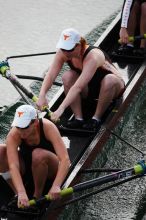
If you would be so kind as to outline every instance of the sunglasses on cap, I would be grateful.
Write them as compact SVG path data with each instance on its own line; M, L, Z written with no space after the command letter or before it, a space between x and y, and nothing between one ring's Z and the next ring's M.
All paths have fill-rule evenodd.
M34 123L35 119L32 119L28 126L27 126L23 128L17 127L16 125L16 128L23 130L27 129Z

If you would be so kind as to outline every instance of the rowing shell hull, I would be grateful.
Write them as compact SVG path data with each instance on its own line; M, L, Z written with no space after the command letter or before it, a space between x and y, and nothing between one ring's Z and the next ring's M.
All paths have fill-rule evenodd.
M144 58L134 57L131 58L119 57L116 60L116 57L112 57L113 51L117 49L119 45L117 43L119 35L120 21L120 13L103 34L99 40L94 44L104 50L111 55L111 60L112 58L114 63L123 75L126 85L126 89L123 95L122 101L121 99L114 105L112 109L110 109L100 129L97 134L87 137L86 132L83 138L83 134L79 139L75 132L76 137L69 137L72 143L72 148L75 147L77 152L69 153L72 160L73 166L72 166L70 174L65 182L63 187L67 188L68 187L77 183L81 181L81 176L77 174L83 169L89 168L95 159L100 153L103 147L107 141L110 136L110 130L114 129L119 122L121 117L122 117L129 105L141 84L145 78L146 74L146 62ZM44 220L50 217L52 219L57 219L58 216L61 210L57 210L53 213L48 210L47 217L42 219ZM82 149L80 153L79 149ZM74 158L77 158L76 162ZM56 206L60 204L60 201ZM134 59L134 64L133 62Z

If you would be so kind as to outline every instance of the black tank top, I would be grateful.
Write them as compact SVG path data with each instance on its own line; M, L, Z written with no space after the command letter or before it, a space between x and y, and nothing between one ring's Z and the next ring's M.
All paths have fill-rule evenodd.
M106 52L102 51L99 47L93 46L89 46L86 50L83 56L82 62L84 60L87 55L91 50L96 48L101 50L104 54L106 60L110 62L108 63L111 63L112 65L112 63L109 57ZM78 68L74 67L74 66L70 60L68 61L67 62L67 63L71 69L78 73L79 74L81 74L82 70ZM100 71L102 70L103 73L103 69L100 67L97 68L99 72ZM107 70L104 70L104 76L106 71ZM110 72L108 71L107 71L108 73Z
M20 148L21 152L27 150L25 149L30 149L31 151L36 148L40 148L45 149L54 153L55 153L55 151L51 143L51 142L46 139L43 127L43 123L42 119L43 118L39 119L40 133L40 143L37 145L32 146L34 145L28 145L23 138L22 141Z
M97 67L97 68L92 78L89 82L88 84L89 92L88 90L88 95L90 98L91 99L96 99L99 95L100 90L101 82L105 76L109 74L114 74L108 70L104 69L101 67ZM87 55L91 50L96 48L101 50L104 54L105 58L109 63L113 65L109 57L106 52L103 51L99 48L95 46L89 46L86 50L83 56L83 60L82 58L83 61ZM82 70L79 69L74 67L71 61L69 61L67 62L71 69L75 70L78 74L81 74Z

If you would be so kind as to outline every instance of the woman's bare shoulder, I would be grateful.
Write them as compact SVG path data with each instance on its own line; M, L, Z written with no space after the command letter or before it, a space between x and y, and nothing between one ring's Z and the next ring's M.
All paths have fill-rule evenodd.
M46 128L52 128L53 130L57 128L55 124L48 119L44 118L42 118L44 128L48 129Z
M56 53L55 59L61 61L61 62L65 62L69 59L64 55L66 54L62 53L61 49L58 49Z
M12 142L19 143L21 142L21 138L16 128L14 127L12 127L8 134L6 138L6 142L9 141L12 143Z
M12 127L9 132L7 136L8 137L17 137L18 135L17 129L14 127Z
M103 51L98 48L95 48L91 50L87 55L84 60L84 63L93 62L97 64L99 65L97 66L102 66L104 64L105 60L105 56L103 52Z
M46 138L50 139L48 140L52 139L53 140L55 138L59 137L60 139L61 135L60 137L60 133L57 127L54 123L47 119L44 118L42 119L43 123L43 127Z

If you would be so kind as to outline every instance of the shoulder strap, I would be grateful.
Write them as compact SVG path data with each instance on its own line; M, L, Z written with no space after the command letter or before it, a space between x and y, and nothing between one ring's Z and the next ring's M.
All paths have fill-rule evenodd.
M43 123L42 118L39 119L40 129L40 136L41 138L45 136L44 134Z
M104 51L99 47L93 46L89 46L85 52L83 56L83 59L81 60L85 60L84 59L91 50L96 48L101 50L102 51L104 55L106 60L107 60L112 64L111 60L106 52Z
M89 46L86 50L83 56L82 62L84 59L91 50L95 48L99 48L95 46Z

